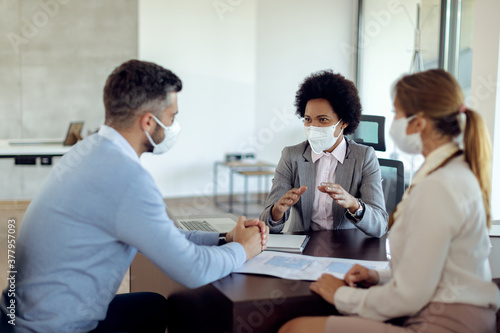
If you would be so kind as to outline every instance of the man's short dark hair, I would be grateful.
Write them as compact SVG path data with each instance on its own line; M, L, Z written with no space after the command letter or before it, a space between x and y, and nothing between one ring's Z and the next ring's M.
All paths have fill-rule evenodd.
M340 119L349 124L344 130L344 134L353 134L359 124L361 115L361 105L357 89L352 81L348 80L342 75L334 73L330 70L324 70L312 74L304 80L297 91L295 99L296 113L300 118L304 118L306 105L309 100L316 99L326 99Z
M170 92L179 92L182 88L182 82L174 73L154 63L136 60L130 60L115 68L108 78L104 88L104 101L106 117L105 124L120 130L131 126L137 117L147 112L152 112L155 116L160 117L162 113L170 104Z

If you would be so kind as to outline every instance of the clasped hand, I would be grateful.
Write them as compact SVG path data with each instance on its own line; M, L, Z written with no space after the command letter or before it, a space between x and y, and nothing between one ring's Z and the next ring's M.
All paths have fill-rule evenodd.
M253 258L267 247L267 243L269 236L269 227L264 222L257 219L246 220L246 216L240 216L236 225L226 236L228 242L234 241L240 243L245 249L247 256L247 260Z

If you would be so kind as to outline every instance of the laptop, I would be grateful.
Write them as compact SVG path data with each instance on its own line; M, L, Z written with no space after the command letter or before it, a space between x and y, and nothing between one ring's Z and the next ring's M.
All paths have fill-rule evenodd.
M167 206L166 211L169 216L178 228L188 231L193 231L197 230L222 233L231 231L235 227L236 222L230 218L211 218L189 219L176 219L175 217ZM266 250L297 253L302 253L310 238L308 235L296 235L274 234L270 234Z
M168 215L174 222L177 227L184 230L189 231L193 231L197 230L223 233L231 231L236 225L236 221L230 218L206 218L184 219L178 219L175 217L167 206L166 210Z
M68 146L73 145L77 142L82 139L81 134L84 122L82 120L77 122L70 122L66 136L64 139L59 138L57 139L20 139L8 140L9 145L41 145L56 144Z

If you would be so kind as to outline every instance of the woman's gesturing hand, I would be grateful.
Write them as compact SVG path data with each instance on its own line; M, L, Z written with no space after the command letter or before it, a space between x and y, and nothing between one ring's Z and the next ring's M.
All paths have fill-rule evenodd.
M285 193L274 205L271 212L273 221L278 221L282 219L285 212L292 206L297 203L300 197L306 190L308 186L303 186L299 188L294 188Z

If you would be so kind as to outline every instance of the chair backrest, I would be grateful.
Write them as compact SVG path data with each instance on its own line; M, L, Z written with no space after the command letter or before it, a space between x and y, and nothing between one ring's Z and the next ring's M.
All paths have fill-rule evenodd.
M348 138L356 142L373 147L376 151L386 151L385 138L385 117L381 116L369 115L361 115L359 126L353 134L347 135Z
M393 212L397 205L401 200L405 189L404 174L404 165L402 161L396 160L379 158L379 163L382 176L382 184L385 202L386 206L386 210L389 215Z

